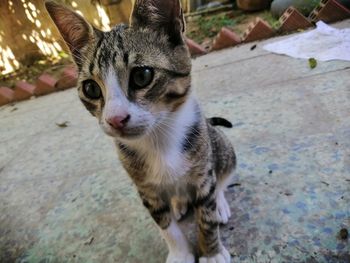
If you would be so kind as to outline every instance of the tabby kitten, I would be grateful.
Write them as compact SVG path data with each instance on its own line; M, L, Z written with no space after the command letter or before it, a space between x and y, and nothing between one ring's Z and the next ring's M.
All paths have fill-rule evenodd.
M227 223L230 213L230 208L224 196L224 191L235 167L235 154L233 148L223 133L213 127L219 119L206 120L191 90L191 61L189 52L184 40L185 24L179 0L136 0L129 25L118 25L108 32L102 32L92 27L84 18L65 7L50 1L46 2L46 8L70 49L79 71L78 92L81 100L86 107L98 120L105 133L113 137L119 153L120 160L137 187L140 197L156 223L169 248L167 263L195 263L194 252L176 222L186 213L188 204L194 207L199 228L199 263L230 263L230 255L220 241L219 230L219 223Z

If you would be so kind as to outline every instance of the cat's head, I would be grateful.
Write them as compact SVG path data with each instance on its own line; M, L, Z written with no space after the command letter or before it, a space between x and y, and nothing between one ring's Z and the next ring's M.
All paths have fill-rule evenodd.
M83 17L67 8L52 1L46 1L46 7L49 13L70 49L73 58L79 70L78 91L81 100L86 107L98 120L102 128L107 134L117 138L129 139L138 138L150 133L161 122L171 117L186 101L190 92L190 80L191 62L189 52L184 40L185 25L182 11L179 0L136 0L132 13L129 26L125 25L118 25L108 32L99 31L89 24Z

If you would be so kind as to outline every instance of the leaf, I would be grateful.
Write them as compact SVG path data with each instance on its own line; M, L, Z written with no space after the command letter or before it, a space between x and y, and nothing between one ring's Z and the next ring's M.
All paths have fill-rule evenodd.
M317 67L317 60L313 58L309 58L308 62L309 60L309 65L311 69L313 69Z
M56 123L57 126L61 128L65 128L68 127L68 123L70 122L66 121L61 123Z
M67 58L70 56L68 54L63 51L61 51L60 53L59 51L59 56L62 58Z

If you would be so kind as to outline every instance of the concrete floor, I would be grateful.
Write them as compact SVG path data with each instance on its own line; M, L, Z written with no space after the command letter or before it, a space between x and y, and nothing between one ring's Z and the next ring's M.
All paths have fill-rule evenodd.
M227 194L233 215L227 226L222 227L222 236L233 257L233 262L350 262L350 241L338 239L338 231L343 228L350 229L350 62L321 62L311 71L307 61L267 53L261 49L262 43L258 43L258 47L251 52L252 44L213 53L194 60L193 84L208 116L222 116L231 120L235 128L225 130L234 143L238 157L238 167L235 179L236 186L230 188ZM0 262L81 262L160 263L165 261L166 248L149 216L141 204L132 183L120 165L111 140L101 132L95 120L91 117L78 100L76 90L67 91L0 108ZM68 121L68 128L60 128L55 124ZM350 27L350 21L345 21L338 26Z

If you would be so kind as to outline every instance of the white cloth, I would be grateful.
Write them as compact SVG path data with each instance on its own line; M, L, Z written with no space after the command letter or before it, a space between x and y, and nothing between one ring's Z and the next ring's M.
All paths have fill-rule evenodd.
M317 28L308 32L298 34L286 39L265 45L263 48L266 50L274 53L283 54L293 57L306 59L313 58L320 61L341 60L350 61L350 29L336 29L327 25L324 22L320 21L316 24Z

